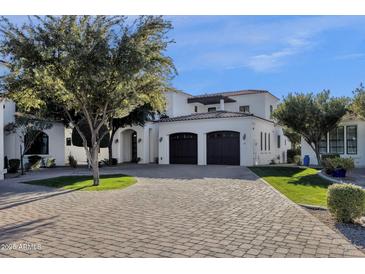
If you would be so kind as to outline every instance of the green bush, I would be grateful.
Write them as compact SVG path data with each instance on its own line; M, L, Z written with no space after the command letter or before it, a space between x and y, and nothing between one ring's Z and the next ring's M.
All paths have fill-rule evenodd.
M297 150L292 149L288 149L287 152L287 163L294 163L294 159L295 155L299 154L298 153Z
M322 162L324 160L335 158L339 158L340 156L339 154L333 153L329 153L327 154L323 154L322 153L321 158Z
M330 158L326 160L335 168L342 168L348 171L354 169L354 161L351 157L349 158L345 158L338 157L334 158Z
M46 163L46 167L48 168L52 168L56 166L55 162L55 158L47 158Z
M365 191L361 187L350 184L336 184L329 186L328 191L327 202L328 208L331 214L335 217L338 222L346 222L344 223L353 222L357 218L361 217L365 212Z
M321 163L323 167L326 174L331 175L333 172L335 168L329 158L325 159L322 159L322 162Z
M68 156L69 164L70 166L74 168L77 168L77 160L71 155Z
M18 172L20 164L20 160L18 159L11 159L8 161L9 167L7 171L10 173L14 173Z
M294 163L298 165L301 165L302 163L301 159L301 155L295 155L293 158Z
M41 166L42 157L38 155L30 155L32 156L28 156L28 160L30 168L30 169L34 170L32 169L39 169Z

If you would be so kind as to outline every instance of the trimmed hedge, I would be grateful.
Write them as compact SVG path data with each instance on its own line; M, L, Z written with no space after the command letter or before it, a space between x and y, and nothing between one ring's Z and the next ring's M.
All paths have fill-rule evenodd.
M328 208L330 212L336 219L339 222L349 223L362 216L365 212L365 191L361 187L350 184L334 184L328 187L328 191L327 202Z

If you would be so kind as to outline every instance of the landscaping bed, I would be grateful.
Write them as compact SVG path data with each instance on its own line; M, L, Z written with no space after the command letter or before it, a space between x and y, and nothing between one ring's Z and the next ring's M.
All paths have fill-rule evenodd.
M318 209L312 209L304 207L307 211L318 219L323 223L333 230L338 232L345 236L349 241L360 249L365 253L365 216L356 223L337 223L335 219L331 216L328 210Z
M114 174L112 175L100 175L100 184L97 186L93 186L92 176L63 176L59 177L33 181L25 182L23 183L29 184L46 186L50 187L61 188L67 190L99 191L106 190L120 189L125 188L137 182L134 177L121 174Z

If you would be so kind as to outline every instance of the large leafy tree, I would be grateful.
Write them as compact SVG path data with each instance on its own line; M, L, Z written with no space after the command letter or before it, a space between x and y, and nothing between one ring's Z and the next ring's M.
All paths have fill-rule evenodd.
M62 110L67 120L78 132L83 142L87 157L92 167L94 185L99 185L98 151L104 134L98 134L104 125L109 126L110 119L126 117L134 109L148 103L155 109L160 110L166 106L163 91L170 89L170 79L175 73L172 59L165 55L165 51L170 42L166 34L173 26L161 17L149 16L139 17L133 22L122 16L47 16L45 17L36 17L20 27L13 24L5 18L1 18L0 27L2 38L0 44L0 53L9 71L7 75L1 79L1 85L10 99L14 100L23 111L32 113L37 112L50 116L50 104ZM87 139L74 117L85 120L90 130L91 143L89 147Z
M349 99L345 97L331 97L329 90L324 90L316 94L310 93L306 94L302 93L289 94L278 107L274 113L274 117L278 122L278 123L291 129L300 134L313 150L315 152L318 163L320 163L320 157L319 146L321 138L328 132L334 128L345 114L347 110Z
M365 118L365 90L363 84L362 85L361 83L359 87L355 89L354 93L354 97L352 103L351 108L354 113L364 118Z

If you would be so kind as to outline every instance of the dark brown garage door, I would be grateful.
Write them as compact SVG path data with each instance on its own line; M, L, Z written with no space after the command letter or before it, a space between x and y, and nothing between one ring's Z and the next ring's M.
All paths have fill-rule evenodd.
M218 131L212 132L207 134L207 164L235 165L240 165L240 151L239 132L229 131Z
M170 135L169 142L170 160L170 164L197 164L197 134L191 133L177 133Z

